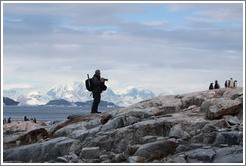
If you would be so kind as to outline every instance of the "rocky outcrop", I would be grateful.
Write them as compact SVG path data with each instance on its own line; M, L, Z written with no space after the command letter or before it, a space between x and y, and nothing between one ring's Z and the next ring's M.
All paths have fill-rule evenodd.
M41 139L45 139L48 138L48 132L43 128L39 128L28 132L21 135L15 139L11 140L12 139L8 140L5 140L4 144L5 148L13 147L18 146L30 144L35 143L41 140Z
M243 103L238 99L233 100L226 98L220 98L218 99L213 99L207 100L207 101L203 103L202 108L201 106L202 111L205 111L206 113L207 118L212 119L220 118L221 117L225 115L234 115L239 112L239 111L242 107Z
M169 155L174 153L176 149L177 145L175 142L167 140L163 140L161 141L156 141L151 143L147 143L140 146L134 155L135 156L139 156L143 158L145 160L143 161L149 162L155 160L159 160L163 158L163 157L167 157Z
M66 163L71 162L76 163L80 162L93 163L98 163L127 162L131 163L142 162L181 163L215 163L234 162L239 163L243 161L243 122L242 118L243 106L243 88L226 88L192 93L181 95L177 95L163 96L143 101L126 108L109 111L104 115L99 114L83 115L69 115L68 120L22 133L15 139L15 146L5 146L3 154L4 162L61 162ZM24 138L33 138L19 144L16 143L21 138L28 140ZM34 133L38 131L44 131L36 137L29 137Z
M35 123L32 121L12 121L14 122L4 124L3 127L3 133L10 132L23 132L30 131L32 130L43 126L47 126L47 124L40 122Z
M68 138L64 137L60 137L51 140L40 143L31 144L8 149L9 150L5 150L3 155L4 160L16 161L27 162L37 162L54 161L58 158L56 157L62 156L68 153L69 153L71 147L75 140Z

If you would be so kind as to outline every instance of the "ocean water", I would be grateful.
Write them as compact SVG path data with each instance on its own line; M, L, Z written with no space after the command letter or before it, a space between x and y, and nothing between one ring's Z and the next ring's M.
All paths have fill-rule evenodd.
M26 117L30 119L34 117L35 117L37 121L45 121L43 122L50 121L54 121L59 120L57 121L62 121L67 119L68 115L75 114L90 114L91 110L91 107L78 107L58 106L3 106L3 118L7 118L11 117L12 120L23 120L24 116L28 116ZM117 108L100 107L99 106L98 111L102 112L107 112L107 111L116 109Z

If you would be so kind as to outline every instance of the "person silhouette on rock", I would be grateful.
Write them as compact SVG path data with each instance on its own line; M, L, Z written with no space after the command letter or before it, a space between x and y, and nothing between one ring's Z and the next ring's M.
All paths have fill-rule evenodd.
M101 74L100 70L96 70L94 76L93 75L92 80L94 84L94 86L92 92L94 100L92 105L91 112L92 113L100 113L102 112L98 112L98 106L100 102L101 98L101 93L108 88L106 87L105 83L105 79L103 78L101 78Z

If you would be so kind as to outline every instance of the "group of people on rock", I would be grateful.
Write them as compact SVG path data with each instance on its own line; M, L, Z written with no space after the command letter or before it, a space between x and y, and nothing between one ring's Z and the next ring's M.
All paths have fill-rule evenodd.
M233 78L229 79L231 80L226 80L225 83L225 88L230 87L230 88L237 87L237 80L233 81ZM209 90L216 89L220 89L220 86L217 80L215 80L215 85L212 84L214 83L210 83Z

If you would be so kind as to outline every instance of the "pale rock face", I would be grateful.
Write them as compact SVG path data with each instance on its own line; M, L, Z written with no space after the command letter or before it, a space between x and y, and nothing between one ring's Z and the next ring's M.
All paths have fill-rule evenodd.
M30 131L36 128L41 127L42 127L42 125L35 123L31 121L12 121L14 122L4 124L3 127L3 132L10 131L16 132L19 131Z
M221 98L219 99L215 99L207 100L207 101L203 103L202 108L206 113L206 116L210 119L215 119L225 115L234 115L239 112L239 108L242 106L242 102L238 100L233 100L226 98Z

